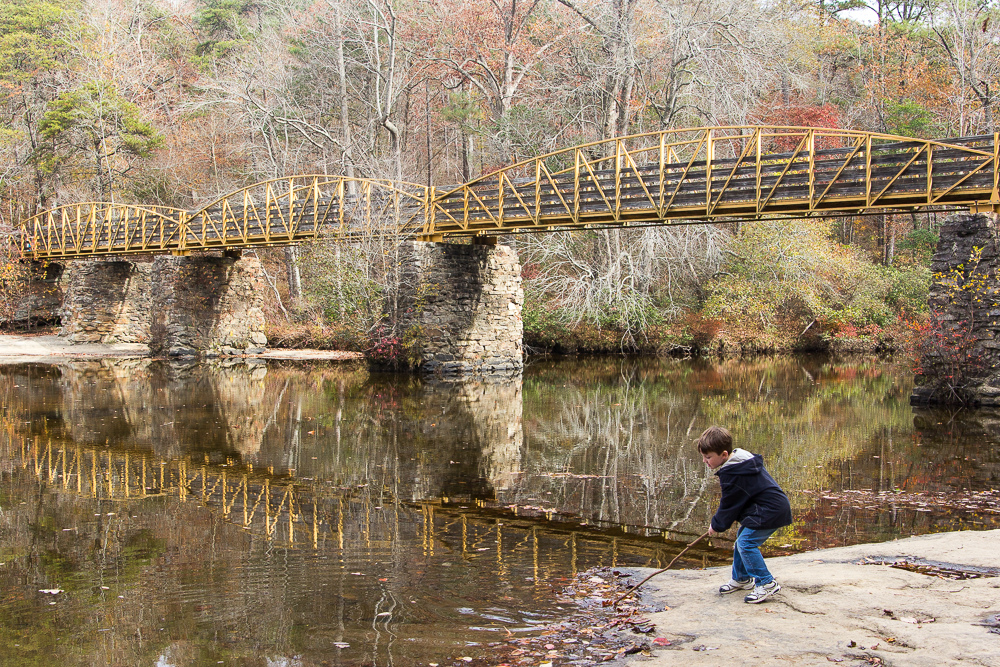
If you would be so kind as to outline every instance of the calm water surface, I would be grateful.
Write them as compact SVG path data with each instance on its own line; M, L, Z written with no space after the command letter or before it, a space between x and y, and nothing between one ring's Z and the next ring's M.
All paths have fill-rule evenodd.
M0 665L415 665L483 654L511 633L529 633L579 613L554 595L559 587L590 566L662 565L708 523L717 503L718 483L707 472L691 442L709 424L726 424L743 447L759 453L791 497L797 523L774 536L774 553L810 549L946 530L998 528L998 516L965 501L944 508L913 502L914 493L966 498L998 488L1000 420L988 413L916 412L908 406L911 378L907 367L880 361L840 362L812 358L715 362L603 359L534 362L517 382L438 384L341 365L190 364L143 360L0 366ZM726 562L729 545L720 540L692 556L690 567ZM875 498L889 491L898 502Z

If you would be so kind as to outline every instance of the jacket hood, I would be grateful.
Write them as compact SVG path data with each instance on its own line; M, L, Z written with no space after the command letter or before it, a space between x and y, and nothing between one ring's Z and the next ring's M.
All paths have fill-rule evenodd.
M742 449L736 448L725 463L716 470L716 476L725 470L725 474L740 475L754 475L759 473L764 470L763 458L759 455L754 454Z

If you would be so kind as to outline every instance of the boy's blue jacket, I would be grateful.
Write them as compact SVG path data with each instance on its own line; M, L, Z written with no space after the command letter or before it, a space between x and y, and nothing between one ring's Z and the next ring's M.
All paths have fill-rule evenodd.
M753 455L751 459L720 467L715 473L720 481L722 495L719 507L711 521L711 527L719 533L728 529L734 521L739 521L742 526L754 529L766 529L783 527L792 523L792 515L788 498L764 467L761 455Z

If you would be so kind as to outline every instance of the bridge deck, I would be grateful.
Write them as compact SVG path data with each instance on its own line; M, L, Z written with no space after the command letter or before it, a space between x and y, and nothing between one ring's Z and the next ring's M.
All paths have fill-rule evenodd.
M721 219L753 219L769 216L835 216L882 210L918 210L932 207L999 206L997 134L941 140L920 140L859 132L805 128L737 127L669 131L610 140L571 148L521 163L447 191L410 184L326 176L295 176L253 184L193 212L161 207L92 203L63 206L26 220L20 238L22 253L35 258L65 258L91 255L176 252L288 244L322 236L352 238L373 235L436 238L599 226L704 222Z

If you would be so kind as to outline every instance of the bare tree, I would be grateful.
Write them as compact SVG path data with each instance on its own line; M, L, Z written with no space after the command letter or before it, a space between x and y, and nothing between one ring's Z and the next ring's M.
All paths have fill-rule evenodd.
M635 15L638 0L606 0L590 7L577 0L559 0L559 2L577 14L601 38L603 61L599 67L602 80L601 90L602 138L627 135L631 122L630 104L636 83L637 65L637 48L635 28Z
M659 127L673 127L681 118L695 125L698 121L716 124L740 124L752 122L762 102L778 88L789 86L789 38L786 24L795 17L784 15L776 8L766 4L736 0L721 0L714 2L686 2L675 0L660 0L657 4L662 22L656 35L653 53L646 59L643 74L648 101L659 121Z
M1000 28L997 24L995 4L973 0L945 0L930 7L930 21L936 43L941 47L956 75L959 94L955 101L959 114L959 133L993 132L997 126L995 109L1000 89ZM970 105L967 97L971 94L979 108Z
M396 105L403 89L404 68L398 59L402 55L397 32L398 18L391 0L367 0L367 14L359 17L359 27L367 28L371 38L360 42L366 55L366 64L370 74L371 105L378 123L389 134L392 175L393 180L402 181L402 141L401 130L394 118Z
M537 74L543 59L553 48L576 30L576 26L553 26L541 20L535 21L537 10L542 9L542 0L490 0L488 9L462 2L444 2L439 0L435 17L445 31L433 61L445 65L454 75L454 80L442 80L445 88L461 90L467 86L475 90L485 102L491 123L497 131L497 144L502 153L502 162L509 162L517 158L513 144L510 112L519 96L525 77L530 73Z

